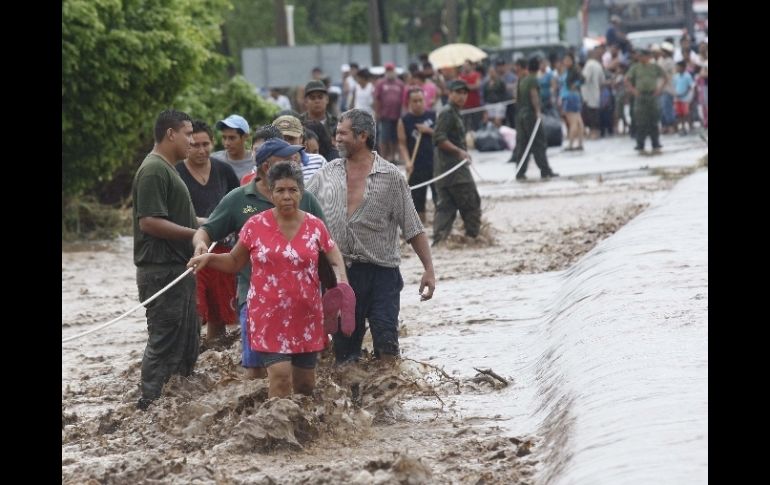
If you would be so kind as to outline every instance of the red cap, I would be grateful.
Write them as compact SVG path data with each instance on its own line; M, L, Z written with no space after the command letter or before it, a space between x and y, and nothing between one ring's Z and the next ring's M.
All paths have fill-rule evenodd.
M395 68L395 64L391 62L388 62L387 64L386 62L384 66L386 70L394 70Z

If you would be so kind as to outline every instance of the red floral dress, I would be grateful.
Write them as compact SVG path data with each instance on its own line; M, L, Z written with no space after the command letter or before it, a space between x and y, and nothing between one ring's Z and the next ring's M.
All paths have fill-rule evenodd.
M326 341L323 325L322 302L317 268L319 251L327 252L335 246L324 223L312 214L306 213L298 231L292 240L288 241L281 232L272 210L267 210L250 218L244 225L239 235L240 243L249 250L252 269L250 287L248 292L249 344L254 351L289 354L320 351L324 349Z

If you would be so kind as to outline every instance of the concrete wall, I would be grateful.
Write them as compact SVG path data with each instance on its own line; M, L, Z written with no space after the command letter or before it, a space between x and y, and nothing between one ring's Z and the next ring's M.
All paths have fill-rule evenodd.
M371 51L369 44L322 44L310 46L278 47L248 48L242 50L243 75L253 84L258 87L289 87L303 85L311 79L311 70L317 66L323 70L324 74L330 77L333 83L340 83L342 77L341 64L356 62L362 67L371 67ZM406 43L398 44L382 44L381 49L381 58L383 63L392 62L404 68L408 64L409 58Z

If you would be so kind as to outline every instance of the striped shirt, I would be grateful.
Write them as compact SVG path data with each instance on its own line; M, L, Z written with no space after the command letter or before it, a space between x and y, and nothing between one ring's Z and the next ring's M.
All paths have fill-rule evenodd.
M306 153L307 158L307 162L303 161L302 169L303 175L303 179L306 184L315 173L322 167L327 163L326 158L319 154Z
M406 179L394 165L373 152L375 157L372 169L367 177L362 203L351 216L347 218L347 186L346 159L338 158L327 163L309 182L306 189L315 195L322 207L330 233L340 249L347 263L358 262L371 263L385 267L398 267L400 263L400 250L399 229L407 241L425 231L416 212Z

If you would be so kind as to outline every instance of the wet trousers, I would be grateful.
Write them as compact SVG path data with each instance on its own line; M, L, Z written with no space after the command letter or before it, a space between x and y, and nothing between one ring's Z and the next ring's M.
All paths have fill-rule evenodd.
M479 194L474 182L443 186L438 187L438 201L434 218L434 243L444 240L450 233L458 210L464 223L466 235L474 238L479 234L481 222L481 204Z
M356 296L356 305L355 316L356 326L352 335L348 337L340 332L333 335L333 340L336 362L357 361L361 356L362 345L366 330L366 320L368 320L372 336L375 357L382 354L399 355L398 328L398 317L400 310L400 293L403 288L403 281L399 268L385 267L370 263L352 263L347 272L349 283Z
M516 143L513 154L513 158L517 164L522 163L525 165L517 172L521 175L526 174L530 154L534 156L536 164L540 170L543 177L548 176L552 173L547 160L546 151L547 146L544 127L541 122L526 159L521 160L530 138L536 121L536 118L526 119L519 118L516 123Z
M659 133L658 124L660 120L660 102L657 97L650 93L637 96L634 106L634 122L636 145L636 149L644 149L646 137L651 137L652 148L660 148Z
M192 372L199 354L200 322L196 309L196 280L194 274L190 273L146 307L148 338L142 361L141 372L141 387L142 397L148 399L157 399L160 395L163 387L173 373L188 377ZM144 301L152 296L186 270L185 264L173 265L155 265L137 268L137 283L140 301Z

